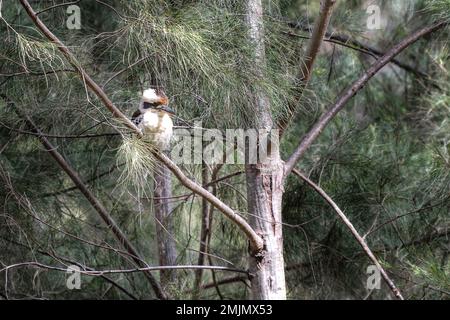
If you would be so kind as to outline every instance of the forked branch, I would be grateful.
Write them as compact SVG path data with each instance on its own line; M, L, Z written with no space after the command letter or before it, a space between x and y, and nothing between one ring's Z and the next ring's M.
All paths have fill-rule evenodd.
M251 249L255 251L261 250L263 246L263 241L260 237L247 222L243 217L237 214L228 206L204 188L187 177L178 166L169 159L166 155L161 152L154 152L154 156L168 167L181 183L182 184L196 194L208 200L208 202L216 208L231 220L245 233L249 240Z
M285 179L293 169L305 152L312 144L328 124L355 94L363 88L370 79L388 63L402 51L422 37L431 33L445 26L447 23L442 21L414 32L399 43L390 49L387 53L374 63L371 66L368 70L347 89L338 97L335 103L328 108L328 109L317 121L304 136L300 143L285 164Z

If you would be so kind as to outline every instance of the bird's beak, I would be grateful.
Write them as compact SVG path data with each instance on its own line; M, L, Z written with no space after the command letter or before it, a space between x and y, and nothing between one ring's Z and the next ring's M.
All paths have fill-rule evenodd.
M171 114L175 115L175 113L174 109L170 108L172 107L166 106L161 106L159 109Z

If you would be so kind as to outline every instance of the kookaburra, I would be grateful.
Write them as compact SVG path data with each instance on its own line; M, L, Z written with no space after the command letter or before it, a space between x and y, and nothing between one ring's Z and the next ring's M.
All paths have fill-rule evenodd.
M163 90L149 88L143 92L139 106L139 109L133 114L131 119L138 128L142 130L144 138L162 150L166 150L169 146L173 130L173 123L171 118L175 113L173 109L168 106L169 101Z

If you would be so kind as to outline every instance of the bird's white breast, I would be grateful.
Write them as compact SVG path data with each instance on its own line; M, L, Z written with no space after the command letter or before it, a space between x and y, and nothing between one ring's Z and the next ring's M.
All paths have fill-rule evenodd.
M172 120L168 114L164 112L153 111L149 111L143 114L143 118L139 126L140 126L143 131L144 135L148 135L151 140L158 146L166 149L169 145L173 130L173 124Z

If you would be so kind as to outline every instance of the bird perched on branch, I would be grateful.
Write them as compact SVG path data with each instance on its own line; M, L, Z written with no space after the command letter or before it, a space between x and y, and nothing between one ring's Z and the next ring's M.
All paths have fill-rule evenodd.
M141 129L144 136L149 141L162 150L166 150L169 146L173 130L173 123L171 118L175 113L173 109L168 106L169 100L163 91L158 88L156 89L151 88L144 90L138 110L133 114L131 119L136 126Z

